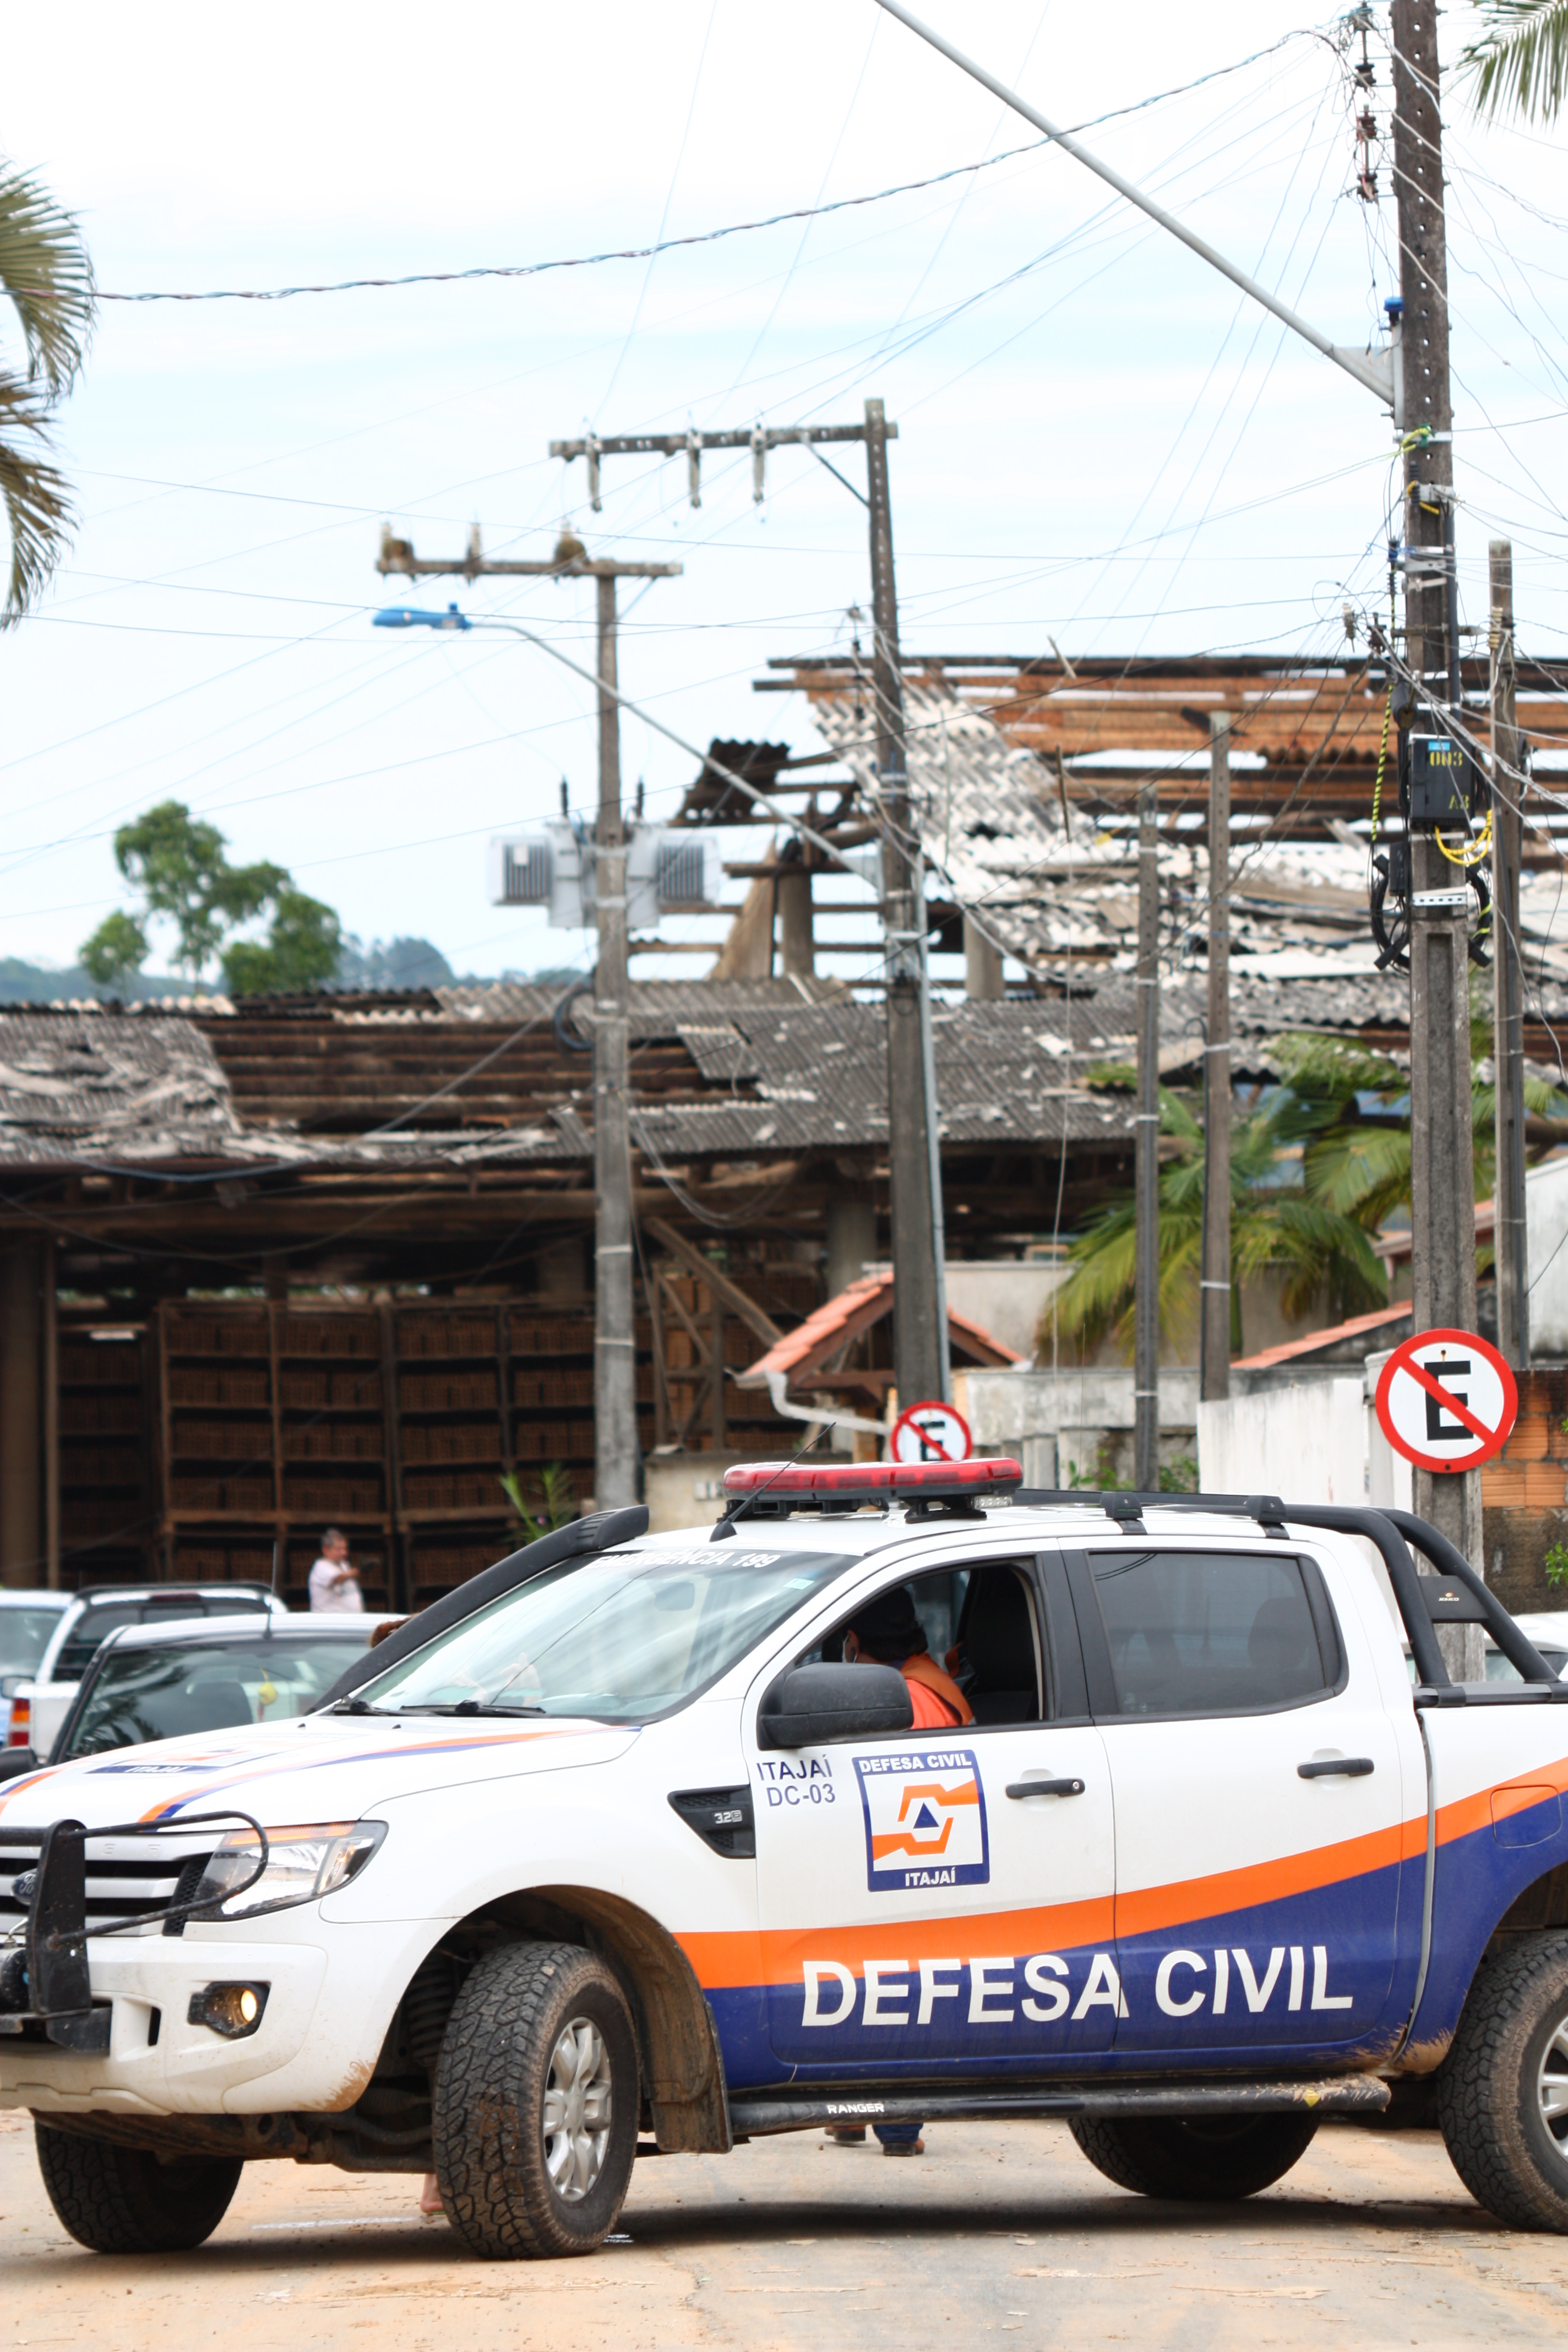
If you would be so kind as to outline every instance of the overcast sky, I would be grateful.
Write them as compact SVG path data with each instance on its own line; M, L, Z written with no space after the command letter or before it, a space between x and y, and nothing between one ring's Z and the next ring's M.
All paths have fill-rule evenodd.
M905 648L940 652L1332 651L1342 602L1379 597L1392 434L1375 403L1060 153L1045 151L913 193L665 255L537 276L254 302L108 303L58 441L81 508L75 550L37 618L0 640L0 952L65 961L120 896L112 830L152 801L177 796L224 827L237 856L279 859L364 938L418 931L478 972L582 960L583 940L485 903L485 840L595 792L590 691L518 641L370 631L384 517L426 553L459 552L476 520L489 552L547 555L565 518L599 551L684 563L628 613L622 683L689 738L763 735L817 749L803 703L751 690L770 658L845 646L847 607L868 597L863 509L805 453L775 457L759 509L746 456L708 462L700 512L686 506L684 462L606 460L604 514L588 515L582 471L548 459L552 436L857 419L875 394L901 427L891 467ZM265 11L79 4L8 16L0 147L79 213L106 292L252 288L578 257L878 192L1026 145L1030 131L867 0L579 1L573 6L278 1ZM1059 0L927 0L952 37L1162 198L1343 343L1364 344L1394 280L1392 215L1354 200L1351 96L1331 34L1279 0L1075 12ZM1525 650L1564 651L1564 228L1557 142L1479 131L1456 89L1449 97L1450 247L1465 618L1484 619L1487 538L1512 533ZM418 601L514 614L591 660L592 591L576 583L426 585ZM653 814L673 807L693 765L633 719L623 754ZM1379 41L1375 112L1387 122L1386 54ZM1444 19L1452 51L1469 30L1463 8Z

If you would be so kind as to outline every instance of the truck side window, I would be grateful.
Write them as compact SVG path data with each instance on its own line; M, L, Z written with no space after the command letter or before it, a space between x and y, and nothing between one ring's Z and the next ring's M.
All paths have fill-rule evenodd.
M911 1597L935 1664L950 1666L980 1727L1040 1722L1047 1711L1042 1706L1043 1653L1031 1580L1024 1568L1010 1561L987 1561L973 1567L901 1579ZM798 1662L835 1662L842 1656L842 1624Z
M1107 1635L1118 1712L1130 1717L1251 1712L1299 1704L1332 1689L1340 1675L1336 1643L1325 1596L1310 1588L1301 1561L1289 1553L1120 1549L1089 1553L1094 1589Z

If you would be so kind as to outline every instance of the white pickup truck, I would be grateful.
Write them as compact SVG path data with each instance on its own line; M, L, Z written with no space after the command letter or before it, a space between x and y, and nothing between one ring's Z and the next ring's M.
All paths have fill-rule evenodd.
M1061 2117L1090 2161L1129 2190L1184 2200L1246 2197L1286 2173L1326 2117L1439 2125L1464 2182L1509 2225L1568 2230L1568 1687L1436 1531L1405 1515L1239 1498L1026 1494L1016 1463L758 1467L726 1474L730 1509L714 1530L650 1538L640 1508L602 1514L541 1539L412 1620L347 1673L311 1717L95 1756L0 1785L0 2101L34 2111L42 2178L67 2229L104 2252L188 2248L216 2227L246 2162L268 2158L436 2174L454 2229L489 2257L589 2252L613 2225L638 2153L727 2150L763 2135L868 2119ZM1518 1677L1456 1685L1444 1666L1439 1628L1478 1622Z

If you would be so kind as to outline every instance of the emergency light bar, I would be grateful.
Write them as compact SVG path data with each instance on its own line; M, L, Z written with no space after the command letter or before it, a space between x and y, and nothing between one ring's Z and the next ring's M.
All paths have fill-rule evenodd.
M722 1483L725 1498L731 1506L766 1492L769 1502L795 1497L796 1507L813 1501L840 1506L861 1502L890 1503L906 1496L916 1501L972 1500L981 1493L1009 1494L1023 1485L1023 1470L1018 1461L1002 1456L953 1463L821 1465L762 1463L735 1465L725 1471Z

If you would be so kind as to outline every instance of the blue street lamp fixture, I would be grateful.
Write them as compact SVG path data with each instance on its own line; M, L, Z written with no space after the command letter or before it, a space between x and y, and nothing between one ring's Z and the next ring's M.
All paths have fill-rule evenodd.
M373 616L373 625L392 628L403 628L422 625L440 630L465 631L472 627L473 624L454 603L449 604L445 613L426 611L405 607L384 609Z

